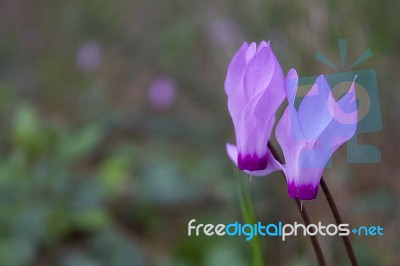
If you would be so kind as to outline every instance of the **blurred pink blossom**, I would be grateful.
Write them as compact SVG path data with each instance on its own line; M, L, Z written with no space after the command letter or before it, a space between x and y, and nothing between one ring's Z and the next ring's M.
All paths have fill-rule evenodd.
M102 55L101 48L100 44L96 41L87 41L82 44L79 49L77 53L76 60L76 62L78 69L85 71L90 71L94 70L98 68L102 60Z
M164 109L169 107L175 102L177 90L176 84L172 78L168 77L160 77L152 82L148 90L148 100L151 106L156 109Z

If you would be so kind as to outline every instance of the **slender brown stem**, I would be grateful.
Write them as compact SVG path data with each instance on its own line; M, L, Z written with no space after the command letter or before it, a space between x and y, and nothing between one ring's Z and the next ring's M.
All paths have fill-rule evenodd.
M325 259L321 249L320 245L316 236L315 235L313 236L309 236L314 250L314 252L318 262L318 265L326 265ZM305 224L307 227L310 223L310 220L306 209L304 205L303 207L300 201L301 200L295 199L295 201L300 213ZM278 162L282 164L283 162L275 149L269 141L268 145L269 149L270 149L272 154Z
M316 256L317 257L318 265L326 265L325 259L321 248L317 238L314 234L314 236L309 236ZM296 199L295 198L296 204L300 212L306 227L310 224L310 220L306 209L305 206L301 206L301 204L300 200Z
M321 176L321 179L320 184L323 190L335 220L336 224L338 225L343 223L340 215L336 205L330 192L324 180L323 176ZM347 235L343 235L342 238L347 254L352 265L354 266L358 265L352 246L349 239Z

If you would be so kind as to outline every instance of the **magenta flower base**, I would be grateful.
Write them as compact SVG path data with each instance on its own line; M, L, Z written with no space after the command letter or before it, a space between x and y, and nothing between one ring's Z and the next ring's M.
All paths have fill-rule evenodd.
M256 154L250 155L246 155L243 157L241 153L239 153L238 158L238 166L240 170L245 170L254 171L263 170L267 168L268 162L268 158L267 154L264 156L260 157Z
M316 198L318 193L318 185L312 184L304 184L296 186L294 182L292 182L288 184L288 193L291 198L297 198L303 200L312 200Z

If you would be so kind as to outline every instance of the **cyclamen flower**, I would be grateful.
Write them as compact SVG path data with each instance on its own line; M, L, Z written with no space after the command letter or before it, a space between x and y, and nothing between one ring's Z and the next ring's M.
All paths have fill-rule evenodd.
M285 111L276 128L276 137L283 151L286 164L282 166L286 177L288 188L288 193L290 197L302 200L310 200L316 198L321 177L324 167L329 159L338 147L350 139L355 133L357 125L357 107L356 96L354 86L354 80L349 90L337 103L332 94L328 83L323 75L319 76L311 89L301 102L297 112L294 105L298 83L298 76L296 70L291 69L286 77L285 86L288 102L288 106Z
M225 82L225 91L228 97L228 109L234 124L236 136L236 146L231 144L227 144L227 151L229 156L238 166L240 170L245 170L249 171L254 175L265 175L279 169L279 165L272 156L267 146L275 120L275 113L285 98L284 83L284 76L280 65L271 48L269 43L263 41L257 46L254 42L249 45L246 41L237 52L231 61L229 65Z

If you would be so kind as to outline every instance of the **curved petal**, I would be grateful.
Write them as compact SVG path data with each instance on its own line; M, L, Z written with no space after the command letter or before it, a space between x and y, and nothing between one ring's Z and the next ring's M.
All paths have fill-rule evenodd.
M246 60L245 56L249 46L245 41L241 47L232 59L228 67L227 73L225 81L225 91L228 96L228 109L235 127L235 131L239 126L239 122L241 115L243 109L247 102L245 93L244 92L243 77L244 79L244 70L246 66Z
M354 81L353 82L348 92L339 100L335 106L334 113L334 120L342 124L347 125L352 125L353 127L357 125L358 117L357 101L356 100L355 86Z
M246 65L246 61L245 56L249 46L247 42L244 42L240 48L234 56L230 62L227 71L227 73L224 86L225 87L225 91L228 96L233 92L237 92L239 86L243 77L243 71Z
M335 102L333 97L328 83L323 75L322 75L317 78L315 83L307 94L303 99L299 107L298 115L303 134L308 141L315 141L315 140L327 126L331 122Z
M269 46L263 48L256 54L248 64L245 70L244 79L244 89L248 99L251 99L266 89L267 86L270 82L274 73L274 61L272 57L272 52Z
M233 162L236 165L238 165L238 160L237 162L238 155L237 150L237 146L229 143L226 143L226 150L229 157Z
M306 140L303 135L299 122L298 114L294 106L294 102L297 90L298 82L298 77L295 69L291 69L288 74L285 81L285 88L289 104L277 125L275 131L276 138L282 149L285 159L286 164L284 170L288 187L288 195L293 198L298 198L298 189L301 179L301 170L299 166L299 159L301 151L307 144Z
M289 196L293 197L297 197L297 184L299 183L300 173L299 164L298 164L300 153L303 147L307 144L305 139L303 138L298 121L297 113L293 106L288 106L285 111L283 115L277 125L275 131L276 138L282 149L285 160L286 167L285 168L285 174L288 187Z
M281 146L283 151L285 152L284 146L287 150L287 153L293 153L288 151L295 146L290 143L285 142L305 142L305 138L300 124L298 112L296 110L294 104L294 100L297 92L298 80L297 73L295 69L291 69L288 74L285 80L285 89L288 99L288 106L285 111L278 124L275 131L276 136Z
M291 69L290 69L286 77L285 84L285 89L289 105L295 106L294 105L294 103L297 91L298 81L298 76L297 71L293 68Z
M246 63L247 64L254 56L256 54L257 46L255 42L252 42L249 46L247 50L245 55Z
M265 47L266 47L270 46L269 42L263 41L261 41L257 48L257 53L258 53Z
M275 114L278 109L281 105L285 98L285 87L284 85L285 81L282 69L278 61L272 51L271 52L274 67L270 69L273 71L273 75L256 104L254 110L257 120L262 121L269 121Z
M344 143L353 137L356 131L357 126L358 114L355 90L354 87L354 81L350 88L348 92L336 103L334 111L334 118L331 122L318 138L314 146L315 151L318 157L326 163L335 151Z

